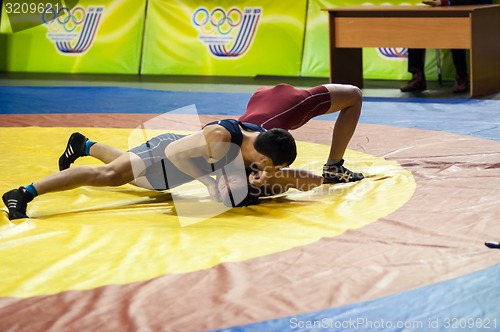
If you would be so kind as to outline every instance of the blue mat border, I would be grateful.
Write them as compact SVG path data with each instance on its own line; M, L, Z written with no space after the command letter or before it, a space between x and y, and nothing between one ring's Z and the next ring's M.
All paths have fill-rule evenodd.
M237 115L242 113L252 93L202 92L156 90L122 87L98 86L65 87L29 86L0 86L0 114L87 113L150 113L154 114L174 110L175 108L195 104L205 105L214 101L218 104L227 101L235 103L232 108L226 111L222 110L223 115ZM367 97L363 97L364 102L412 103L425 104L471 105L497 101L475 99L420 98ZM158 107L166 102L173 108L168 111ZM129 105L124 108L113 107L109 100L114 97L115 99L111 102L115 105ZM139 98L145 94L149 97L149 99ZM202 107L199 111L202 115L204 111Z
M256 323L216 330L218 332L245 332L328 331L401 331L410 332L425 331L429 332L456 331L500 331L500 306L498 300L500 296L500 263L489 268L446 281L384 297L369 301L292 316Z
M153 90L122 87L37 87L1 86L0 91L0 114L63 114L67 113L102 114L150 114L175 113L178 109L194 104L198 113L204 115L216 115L232 117L242 115L252 93L198 92ZM385 125L447 132L500 141L500 100L459 99L395 98L365 97L360 123ZM335 120L338 113L319 116L317 120Z

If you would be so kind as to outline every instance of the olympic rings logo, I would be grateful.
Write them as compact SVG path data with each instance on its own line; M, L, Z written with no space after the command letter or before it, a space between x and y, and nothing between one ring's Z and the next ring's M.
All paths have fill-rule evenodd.
M42 20L44 24L46 24L50 32L59 32L62 28L66 33L70 33L76 30L76 28L84 22L87 14L84 8L80 6L76 6L71 10L66 7L61 7L58 11L53 7L46 7L42 14Z
M383 56L387 58L406 58L408 54L408 49L406 48L377 48L378 52Z
M241 24L243 16L242 12L236 7L231 8L227 13L224 9L217 7L210 12L205 8L199 8L193 13L192 20L193 24L200 29L201 32L206 35L212 34L216 31L222 35L228 35L233 29Z

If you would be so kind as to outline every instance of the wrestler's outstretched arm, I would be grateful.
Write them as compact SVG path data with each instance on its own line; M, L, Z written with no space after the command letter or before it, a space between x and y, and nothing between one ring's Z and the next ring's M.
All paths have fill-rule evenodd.
M266 182L262 187L267 195L276 195L287 191L293 188L302 191L308 191L320 186L323 182L324 178L310 171L303 169L292 169L286 168L275 173L272 177L268 178Z
M310 190L321 185L323 181L323 177L317 175L307 170L297 169L290 169L286 168L276 172L271 177L267 177L262 184L262 176L255 172L249 175L248 179L240 174L225 174L218 177L217 181L218 187L223 203L229 207L254 205L259 203L259 197L264 196L277 195L285 192L292 188L304 191ZM257 180L253 181L255 176L259 176Z

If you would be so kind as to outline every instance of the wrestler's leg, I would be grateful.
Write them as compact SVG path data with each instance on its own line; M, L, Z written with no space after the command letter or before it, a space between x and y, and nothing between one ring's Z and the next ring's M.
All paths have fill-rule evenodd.
M89 156L91 156L107 164L111 162L116 159L122 155L126 153L126 152L122 150L105 144L100 143L96 143L91 146L91 147L89 151Z
M145 168L143 161L133 153L125 153L109 163L101 166L82 166L71 168L65 170L51 175L33 184L39 195L47 193L68 190L83 186L118 186L129 183L134 180L134 173L133 168L138 170Z
M132 181L129 183L131 184L141 188L152 190L156 190L151 184L147 178L146 176L140 176L138 177L137 177Z
M120 149L104 144L96 142L92 142L92 143L88 149L88 155L97 159L101 161L106 164L110 163L119 157L127 153ZM136 179L130 183L139 187L148 189L152 189L152 187L149 183L146 178L142 179ZM73 134L68 143L68 147L71 146L72 151L77 151L77 144L71 140L79 137L77 135ZM86 155L84 152L85 148L83 145L80 149L79 155ZM85 143L88 140L84 135L79 134L83 139ZM68 148L63 154L60 159L65 157L66 151L68 151ZM73 161L77 159L78 155L73 158ZM69 162L68 165L69 168Z
M145 167L144 162L136 155L132 153L127 153L122 155L108 164L96 167L90 166L83 166L66 169L48 176L43 179L32 184L18 189L14 189L4 194L2 198L9 211L9 219L27 218L26 213L27 204L37 196L52 192L64 191L83 186L119 186L130 182L134 180L134 170L140 170L144 171Z
M66 169L79 158L85 156L91 156L105 163L109 163L125 153L124 151L104 144L93 142L80 133L76 132L70 136L65 150L59 158L59 168L61 171Z
M113 161L123 155L128 153L122 150L105 144L100 143L96 143L90 148L89 155L107 164L111 163ZM146 176L138 176L138 172L142 169L137 169L139 170L134 170L134 180L130 181L129 183L135 186L147 189L155 190L148 180Z
M327 113L332 113L340 110L339 114L334 127L330 152L326 164L331 165L336 163L342 159L348 144L352 137L356 128L360 116L362 105L362 93L360 89L352 85L334 84L325 84L324 86L329 90L331 99L331 106Z

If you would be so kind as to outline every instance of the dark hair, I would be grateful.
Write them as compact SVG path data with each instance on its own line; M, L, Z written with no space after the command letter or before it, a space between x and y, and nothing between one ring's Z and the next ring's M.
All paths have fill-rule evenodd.
M254 143L254 148L260 153L270 158L275 166L285 163L288 165L292 164L296 157L297 153L295 140L289 132L283 129L278 128L274 128L258 135Z

